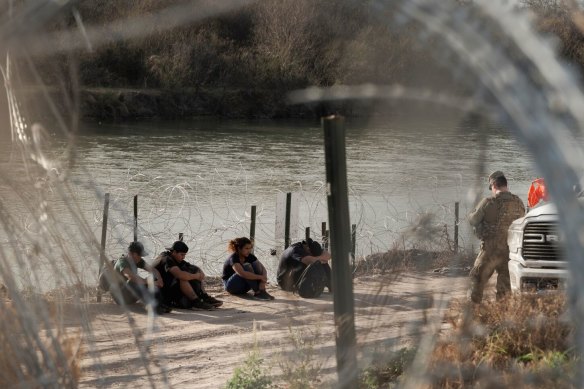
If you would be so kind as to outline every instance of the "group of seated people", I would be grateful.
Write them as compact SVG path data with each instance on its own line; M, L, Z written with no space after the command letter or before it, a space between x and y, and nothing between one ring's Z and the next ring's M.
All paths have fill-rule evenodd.
M178 241L157 256L151 265L147 264L143 257L147 255L142 243L136 241L129 245L127 254L122 255L112 267L117 277L113 288L110 281L109 289L115 302L119 304L132 304L140 301L147 306L152 306L158 314L168 313L174 308L211 310L219 307L224 303L206 292L203 283L205 275L202 269L184 260L190 248L182 241ZM308 239L292 244L282 254L277 273L277 283L284 291L297 292L303 297L318 297L325 286L332 292L331 280L330 255L318 242ZM232 253L224 263L221 276L225 292L235 295L245 295L252 289L254 299L269 301L275 298L266 291L268 280L267 270L253 253L253 243L248 237L239 237L228 242L228 250ZM138 275L138 269L143 269L151 275L145 278Z

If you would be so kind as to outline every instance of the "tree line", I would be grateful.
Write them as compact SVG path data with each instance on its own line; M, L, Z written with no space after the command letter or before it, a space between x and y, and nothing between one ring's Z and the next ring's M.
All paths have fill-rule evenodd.
M209 106L235 106L247 103L248 108L234 116L260 116L254 107L263 106L265 116L287 116L291 111L279 109L285 104L285 96L291 90L313 86L368 83L385 84L398 83L414 85L426 82L429 74L434 74L436 79L445 79L444 85L450 84L449 70L433 63L428 49L418 44L419 29L414 25L402 24L395 14L380 15L373 12L368 0L345 2L335 0L264 0L215 18L169 30L157 25L148 26L148 32L135 40L114 40L92 52L82 51L45 58L41 68L46 82L55 83L70 72L73 56L81 88L117 88L156 89L175 94L182 93L205 96ZM521 5L532 9L538 15L537 26L543 31L555 35L560 39L561 53L580 68L584 62L582 31L584 15L574 11L572 2L557 0L523 0ZM155 13L185 1L177 0L139 0L135 1L83 0L76 7L85 25L108 26L113 21L149 13ZM76 28L76 20L69 13L51 27L55 29ZM112 29L112 39L119 32ZM224 111L209 113L222 115Z

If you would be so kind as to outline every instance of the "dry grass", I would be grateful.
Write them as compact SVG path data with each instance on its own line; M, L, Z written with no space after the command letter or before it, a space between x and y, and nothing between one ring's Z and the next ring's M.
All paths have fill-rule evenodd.
M464 388L469 387L492 388L510 387L527 388L573 388L577 358L572 347L572 328L566 316L566 300L564 295L543 295L519 295L500 302L488 302L482 305L469 306L467 302L458 300L453 302L446 316L446 320L453 328L443 333L432 353L430 365L424 381L427 388ZM361 388L384 388L395 387L403 378L407 383L408 376L419 377L421 372L407 372L416 349L401 349L395 355L382 358L390 362L367 368L361 375Z
M354 275L369 275L379 273L383 274L391 272L392 273L407 271L424 271L447 268L455 268L459 270L463 270L467 267L471 266L474 259L474 253L462 253L458 254L448 250L443 250L437 251L413 248L404 250L395 247L385 252L372 254L356 262Z
M42 320L35 316L34 301L30 301L30 305L16 307L14 303L6 299L0 299L0 308L3 315L0 321L0 342L2 349L0 356L0 387L7 388L19 383L19 387L41 388L60 388L77 387L81 372L78 364L80 351L80 340L78 335L71 336L60 330L55 331L53 325L55 313L50 311L51 320Z
M450 309L448 319L454 330L438 343L433 353L431 366L432 388L458 388L473 385L488 387L518 385L522 387L571 387L571 381L574 377L574 363L576 359L571 344L572 329L566 316L566 303L564 294L542 296L536 295L519 295L500 302L488 302L482 305L470 307L466 302L456 301Z

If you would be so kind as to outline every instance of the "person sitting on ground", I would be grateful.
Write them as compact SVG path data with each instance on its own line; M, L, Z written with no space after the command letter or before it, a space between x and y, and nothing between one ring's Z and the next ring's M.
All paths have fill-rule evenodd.
M240 237L230 241L228 245L228 250L233 253L226 260L223 267L222 277L225 290L231 294L238 295L246 294L250 290L254 290L254 298L261 300L272 300L275 298L266 291L267 277L267 271L260 261L251 252L253 247L251 240L246 237Z
M156 266L163 274L167 286L163 291L166 301L180 308L187 309L193 308L210 310L220 306L224 303L223 302L207 294L203 287L204 273L200 268L186 261L185 257L189 249L187 245L181 241L175 241L172 246L158 256L156 260Z
M114 269L122 275L126 282L119 283L119 293L113 288L109 287L114 301L119 304L134 304L140 300L146 305L153 304L158 314L171 312L171 308L164 304L160 290L164 285L160 273L154 268L147 264L143 258L147 254L142 243L137 241L131 243L128 248L128 253L120 257L114 265ZM138 268L142 269L152 274L154 280L153 294L149 288L147 279L143 278L138 275Z
M321 267L324 277L320 278L325 285L315 285L315 289L321 290L311 297L318 297L326 285L330 293L332 292L331 275L331 269L329 263L331 256L329 252L323 249L319 243L309 238L307 240L290 245L282 254L280 260L277 273L277 281L279 286L286 291L297 292L302 278L306 274L305 270L312 265Z

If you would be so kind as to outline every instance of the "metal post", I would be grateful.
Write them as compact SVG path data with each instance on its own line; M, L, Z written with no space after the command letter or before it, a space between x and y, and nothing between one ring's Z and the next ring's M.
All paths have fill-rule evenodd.
M291 202L291 195L292 195L289 191L286 195L286 204L285 225L285 249L289 247L291 242L290 241L290 234Z
M355 268L355 263L356 243L356 224L352 224L351 233L351 255L352 265L353 271Z
M255 246L255 237L256 217L256 207L254 204L251 208L251 215L250 232L250 236L249 238L253 245L252 246L252 254L253 254Z
M136 242L138 240L138 236L137 232L138 228L138 195L135 195L134 198L134 240L132 241Z
M322 221L321 228L322 244L324 248L327 244L327 229L326 227L327 223Z
M184 234L183 233L179 233L178 241L179 239L179 241L183 241L184 237Z
M310 238L310 227L306 227L305 232L305 239L307 242Z
M106 263L105 248L106 244L107 230L109 203L110 194L106 193L105 195L103 216L102 223L102 229L100 251L100 263L98 276L102 272ZM97 302L101 302L102 298L101 288L98 287L96 299L97 299Z
M457 253L459 245L458 246L459 226L459 202L455 202L455 214L454 235L454 252Z
M346 159L344 118L340 116L330 116L322 119L325 142L325 153L329 219L331 236L331 253L334 258L334 264L332 274L335 324L336 330L336 349L338 380L338 388L358 388L354 315L354 304L353 287L350 266L350 228Z

